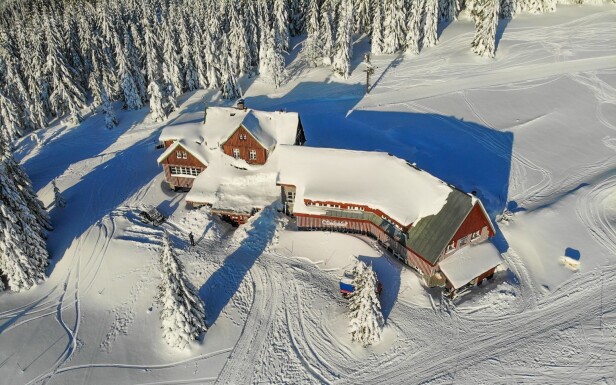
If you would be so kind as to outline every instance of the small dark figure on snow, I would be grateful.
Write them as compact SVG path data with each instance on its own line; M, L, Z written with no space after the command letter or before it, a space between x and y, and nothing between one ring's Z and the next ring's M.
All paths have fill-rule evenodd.
M192 232L189 233L189 238L191 246L195 247L195 242L194 237Z

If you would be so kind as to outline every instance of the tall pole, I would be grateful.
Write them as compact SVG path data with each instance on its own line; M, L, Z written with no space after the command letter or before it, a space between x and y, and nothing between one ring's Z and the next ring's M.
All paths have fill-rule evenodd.
M374 66L371 65L370 60L370 53L366 53L364 57L364 63L368 67L363 71L366 72L366 93L367 95L370 91L370 76L375 73L374 72Z

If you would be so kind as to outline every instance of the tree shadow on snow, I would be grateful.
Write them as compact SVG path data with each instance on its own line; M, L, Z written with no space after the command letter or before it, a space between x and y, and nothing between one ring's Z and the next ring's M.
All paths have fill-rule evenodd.
M93 225L124 202L141 188L152 180L160 171L156 161L159 153L151 143L159 136L154 130L149 136L118 152L83 176L76 184L61 193L67 201L66 208L52 208L51 215L54 230L50 233L47 243L50 254L50 265L47 272L50 276L59 260L59 256L64 255L73 242L83 234Z
M492 218L504 210L507 200L514 133L496 130L452 116L433 114L387 111L353 110L364 95L364 84L305 82L298 85L282 98L262 96L246 98L246 105L251 108L271 110L280 109L299 112L307 140L306 146L338 148L367 151L384 151L415 164L420 168L466 192L476 192Z
M102 112L91 115L80 124L73 127L64 126L56 128L54 133L48 138L44 140L44 144L38 148L38 153L25 161L23 165L32 181L35 191L40 190L57 177L61 175L71 166L84 160L103 155L107 149L132 127L144 121L149 109L145 107L136 111L125 111L115 108L119 121L119 125L111 130L105 127L104 118ZM38 131L34 134L43 135L42 131ZM27 154L19 153L22 157Z
M216 322L221 313L239 289L242 282L259 257L261 256L273 237L276 229L276 218L274 209L268 207L263 210L253 221L245 225L250 227L247 231L246 238L242 240L238 248L225 258L222 266L212 274L199 290L200 296L205 299L207 324L211 326ZM254 295L263 294L256 291Z
M382 292L380 296L381 307L384 318L386 322L397 300L400 288L403 265L387 255L384 255L380 257L370 257L361 255L356 258L372 267L382 285Z
M495 37L495 51L498 51L499 45L505 30L511 20L510 18L506 18L502 19L499 18Z

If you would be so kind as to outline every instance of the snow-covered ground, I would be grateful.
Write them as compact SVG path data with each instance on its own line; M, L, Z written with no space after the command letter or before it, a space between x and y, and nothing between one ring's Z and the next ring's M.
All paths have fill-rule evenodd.
M453 304L441 302L439 292L424 288L416 274L379 250L371 240L342 234L294 232L291 222L269 207L236 231L200 210L186 210L182 194L171 193L164 185L155 147L162 125L149 123L146 109L135 112L118 111L120 126L108 132L100 115L89 116L81 126L56 125L38 133L42 146L31 136L20 141L18 154L46 206L53 200L51 181L55 178L69 205L50 211L55 227L48 240L52 261L47 282L25 293L0 293L0 383L24 384L333 383L358 384L457 383L612 384L616 382L616 170L616 14L614 7L558 6L558 12L539 16L521 15L505 25L494 61L475 57L468 48L474 31L469 21L454 22L443 31L439 45L414 56L375 56L375 88L365 97L360 59L369 46L363 40L356 43L352 76L346 82L331 76L328 68L308 69L295 47L288 60L288 84L275 90L255 77L241 80L249 108L299 111L309 145L390 152L467 191L476 190L493 217L508 209L494 241L508 263L493 281ZM162 230L138 222L138 206L149 202L171 218L163 227L168 230L190 277L205 301L209 332L188 351L174 351L163 342L155 295L159 278L158 255ZM372 264L383 284L382 306L387 325L382 342L366 350L351 342L347 330L346 303L337 292L337 279L357 258ZM200 92L183 96L180 109L165 125L201 120L205 103L219 103L214 92ZM189 248L188 233L194 232L198 245Z

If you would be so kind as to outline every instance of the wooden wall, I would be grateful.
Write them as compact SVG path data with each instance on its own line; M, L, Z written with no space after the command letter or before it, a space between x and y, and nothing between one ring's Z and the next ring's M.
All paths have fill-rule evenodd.
M229 138L222 146L224 154L233 157L233 149L240 149L240 158L251 164L264 164L267 159L267 150L241 125ZM252 150L256 151L256 160L250 160L250 151ZM246 139L240 139L240 135L245 135Z

